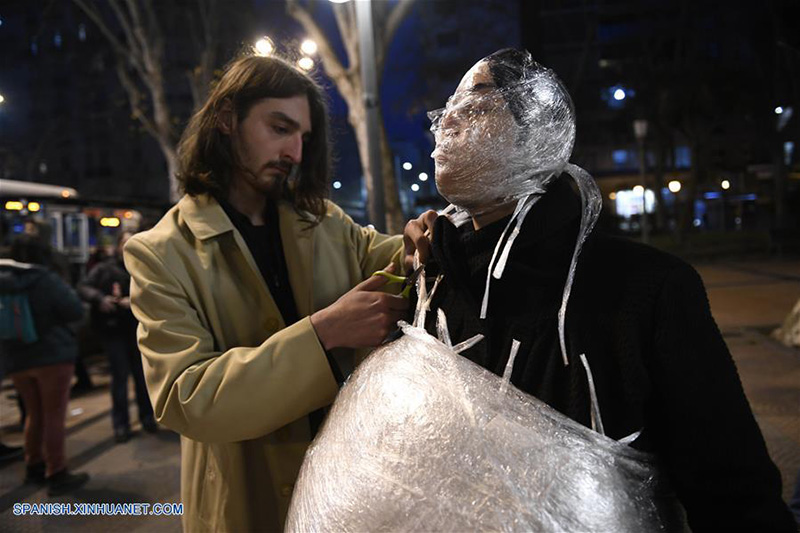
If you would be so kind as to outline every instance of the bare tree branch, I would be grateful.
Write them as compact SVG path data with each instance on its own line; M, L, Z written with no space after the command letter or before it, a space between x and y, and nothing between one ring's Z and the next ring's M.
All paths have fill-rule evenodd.
M118 0L110 0L109 4L115 15L125 36L126 42L130 51L131 55L135 55L137 59L141 59L141 49L137 44L131 26L130 21L121 7Z
M360 60L358 38L358 33L355 20L354 4L351 2L344 4L337 4L333 6L333 10L339 31L345 46L348 59L348 70L352 72L358 69L360 64Z
M318 52L323 61L324 66L329 76L337 82L352 85L348 77L347 73L338 57L336 55L330 42L327 37L307 10L296 0L287 0L287 13L298 21L302 25L309 35L318 45Z
M95 24L107 40L117 54L122 56L128 58L135 67L143 70L141 64L131 49L120 42L105 22L100 14L94 6L90 6L86 1L82 0L72 0Z
M391 12L387 18L380 45L377 47L376 60L377 68L379 73L383 71L385 58L391 43L400 25L411 10L416 0L400 0Z
M124 63L121 59L117 61L116 69L118 77L123 87L127 93L132 116L141 123L147 132L156 139L160 139L161 136L155 125L147 116L143 111L140 104L142 99L141 92L134 81L127 72Z

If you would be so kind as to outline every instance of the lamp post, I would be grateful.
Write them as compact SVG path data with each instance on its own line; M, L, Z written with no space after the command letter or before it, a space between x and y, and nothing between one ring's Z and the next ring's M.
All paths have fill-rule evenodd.
M649 241L649 228L646 207L646 197L647 187L645 171L645 165L646 161L645 154L644 142L647 135L648 125L648 121L644 119L638 119L633 121L633 127L639 150L640 174L641 182L643 187L642 196L641 233L643 243L647 244Z
M379 97L376 60L374 45L374 29L372 17L372 0L362 0L355 3L356 22L359 36L359 47L366 118L368 164L373 180L373 198L369 211L370 218L377 231L385 232L385 219L384 192L382 174L380 139Z

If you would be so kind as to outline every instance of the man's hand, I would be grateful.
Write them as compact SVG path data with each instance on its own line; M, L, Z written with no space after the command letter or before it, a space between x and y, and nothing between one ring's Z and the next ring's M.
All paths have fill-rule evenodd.
M99 310L103 313L110 313L115 311L117 299L113 296L109 295L105 295L102 299L99 304Z
M415 251L419 251L419 257L422 264L426 263L430 254L430 246L434 223L438 217L438 213L433 210L428 210L420 215L417 219L409 221L405 227L403 238L404 240L404 267L406 272L413 271L413 260Z
M311 322L323 347L327 350L338 347L357 348L378 346L396 327L397 321L405 317L410 302L403 297L382 293L377 290L387 283L387 279L381 276L372 276L339 298L335 303L311 315ZM391 265L386 270L392 271Z

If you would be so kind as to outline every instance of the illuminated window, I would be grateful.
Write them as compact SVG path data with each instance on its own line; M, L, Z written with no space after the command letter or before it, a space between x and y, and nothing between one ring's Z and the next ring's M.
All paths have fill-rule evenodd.
M628 150L613 150L612 157L613 161L616 166L621 166L625 165L628 161Z
M626 218L631 218L632 216L641 215L642 211L642 191L635 192L632 190L621 190L616 193L615 203L616 213L620 216ZM644 193L644 202L647 213L654 213L655 197L652 190L648 189Z
M674 156L675 168L691 168L691 149L687 146L677 146L675 150Z

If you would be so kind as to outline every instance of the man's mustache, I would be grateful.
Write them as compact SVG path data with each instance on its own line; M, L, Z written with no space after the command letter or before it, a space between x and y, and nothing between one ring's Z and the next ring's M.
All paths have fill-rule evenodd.
M282 172L287 176L291 175L294 169L294 168L299 166L292 163L284 161L270 161L264 165L264 170L270 169L274 169L278 170Z

